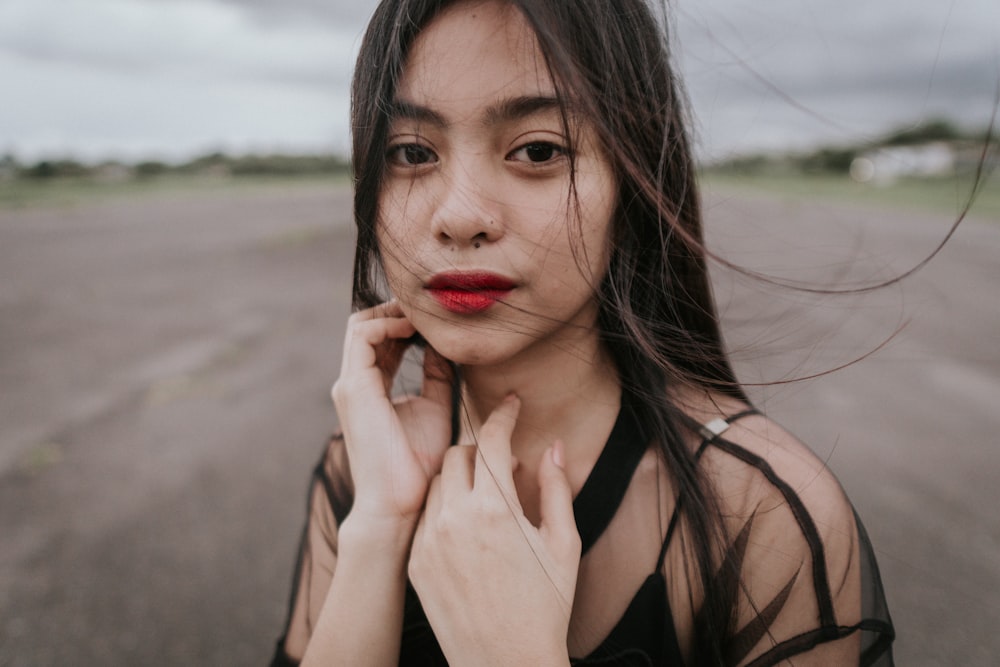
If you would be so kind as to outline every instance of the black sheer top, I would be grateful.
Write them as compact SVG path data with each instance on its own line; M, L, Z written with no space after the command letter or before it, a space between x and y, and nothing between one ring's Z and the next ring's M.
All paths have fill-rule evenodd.
M799 656L792 664L891 666L893 633L872 548L861 524L832 474L807 448L753 409L707 422L701 429L697 455L719 495L730 541L720 559L741 575L732 588L738 631L722 640L729 665L772 665ZM631 409L624 404L601 454L573 503L583 549L568 642L573 665L685 666L701 593L690 583L684 511L672 499L660 456L643 439ZM314 471L307 522L300 547L287 623L271 666L296 665L317 620L336 564L336 530L351 506L351 485L343 443L334 438ZM448 665L412 587L407 588L399 665L416 667Z

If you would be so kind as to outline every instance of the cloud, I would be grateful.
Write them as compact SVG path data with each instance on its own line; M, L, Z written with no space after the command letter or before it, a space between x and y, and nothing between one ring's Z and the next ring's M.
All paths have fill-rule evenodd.
M12 150L24 159L72 155L94 160L114 157L125 159L159 158L177 161L208 150L226 150L239 152L283 150L305 152L346 148L348 101L333 90L314 86L296 87L281 82L244 79L216 80L207 78L168 82L154 79L144 83L130 74L88 67L51 67L44 63L22 62L4 77L6 92L4 105L0 105L0 127L4 128L0 143L0 152ZM0 72L10 64L0 55Z
M154 3L132 0L6 0L0 7L0 76L5 86L5 102L0 108L0 148L28 156L73 152L87 157L154 154L177 158L211 147L229 147L239 150L281 148L297 150L343 148L347 137L347 91L359 38L360 27L327 25L303 20L267 23L232 5L184 0Z
M190 0L175 0L153 4L134 0L71 0L55 3L50 0L7 0L0 8L0 50L26 59L124 72L143 77L154 76L229 79L235 77L327 85L343 84L349 77L358 40L356 32L305 23L267 25L249 19L242 11L228 5Z
M5 83L5 100L0 106L0 148L28 155L57 151L135 153L152 150L179 156L214 146L321 148L346 145L349 80L361 34L376 4L375 0L1 0L0 5L0 79ZM943 114L981 126L989 119L1000 65L1000 4L993 0L952 0L942 3L915 3L910 0L679 0L671 3L675 16L675 50L692 98L703 154L792 146L870 136L902 122Z
M365 26L378 2L372 0L209 0L216 2L240 7L268 20L285 20L294 21L302 19L317 20L335 26Z
M869 2L774 0L764 3L741 0L700 0L680 3L676 30L681 46L681 60L698 121L703 152L714 155L744 150L801 147L819 142L843 142L874 137L890 128L943 115L972 126L984 127L993 113L993 101L1000 71L1000 5L992 0L957 0L947 3L916 3L893 0Z

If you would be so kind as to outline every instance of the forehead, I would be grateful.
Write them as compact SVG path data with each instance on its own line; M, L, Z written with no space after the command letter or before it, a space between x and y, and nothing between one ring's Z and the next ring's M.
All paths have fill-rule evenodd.
M493 0L484 2L465 0L451 5L426 26L415 41L406 63L397 93L397 98L457 114L474 113L476 109L497 99L530 96L554 96L554 87L532 28L517 9L505 3Z

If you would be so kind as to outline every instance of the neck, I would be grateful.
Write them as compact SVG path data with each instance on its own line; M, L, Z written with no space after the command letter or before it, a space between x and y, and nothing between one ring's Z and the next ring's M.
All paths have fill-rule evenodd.
M519 462L533 468L542 454L557 438L565 442L568 468L579 458L586 470L602 449L618 411L620 400L620 383L614 366L595 333L591 333L582 340L556 346L546 346L499 365L463 367L466 438L473 439L484 421L505 396L514 392L521 400L522 406L511 442L512 452Z

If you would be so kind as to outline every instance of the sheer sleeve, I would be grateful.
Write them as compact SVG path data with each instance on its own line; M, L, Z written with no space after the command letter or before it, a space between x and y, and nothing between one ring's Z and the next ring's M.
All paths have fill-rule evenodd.
M736 613L735 633L727 643L728 664L758 667L775 664L892 666L891 644L894 634L871 544L856 513L830 470L795 439L763 418L753 420L766 434L743 427L731 439L716 441L713 455L732 541L724 560L725 569L738 574L734 593Z
M307 517L301 538L292 584L288 615L282 636L278 643L271 665L277 667L297 665L303 654L321 610L329 588L337 558L337 530L350 508L353 493L343 440L334 436L314 469L309 489Z

